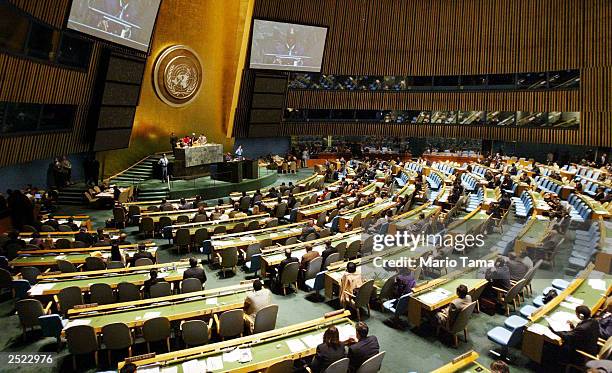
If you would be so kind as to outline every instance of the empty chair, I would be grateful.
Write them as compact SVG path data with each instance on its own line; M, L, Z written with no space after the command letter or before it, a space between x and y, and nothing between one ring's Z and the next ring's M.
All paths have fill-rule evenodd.
M262 249L269 247L273 245L273 241L269 238L265 238L259 242Z
M349 364L350 360L347 358L343 358L341 359L336 361L328 366L323 373L347 373L349 368Z
M498 293L498 299L501 304L505 307L506 315L509 315L509 304L512 304L514 312L520 304L520 294L523 289L525 285L526 279L521 279L514 284L509 290L493 287Z
M72 243L72 247L75 248L86 248L90 246L86 243L81 241L75 241Z
M293 371L293 364L294 366L293 360L289 359L285 360L283 360L275 363L267 368L264 373L284 373Z
M306 270L304 273L304 280L308 280L314 278L315 278L316 274L321 270L322 262L322 257L319 256L309 262Z
M190 220L189 216L185 215L179 215L177 218L176 223L179 224L183 224L190 223Z
M73 356L73 370L77 372L76 355L90 354L94 352L96 367L98 364L98 344L96 334L94 328L89 325L74 325L65 330L65 332L69 351Z
M38 320L42 330L43 337L51 337L56 338L57 344L57 351L60 352L62 345L61 335L65 326L68 322L68 320L62 320L58 314L53 314L49 315L45 315L39 316Z
M297 281L299 270L299 263L293 262L286 265L283 269L280 279L280 284L283 290L283 294L286 295L286 290L287 286L295 285L296 290L297 292Z
M457 334L458 333L463 331L465 340L467 342L468 335L467 328L468 323L471 316L476 306L476 302L472 302L461 310L457 314L453 322L449 325L441 325L440 329L444 330L450 334L453 338L455 348L458 344Z
M23 299L28 297L28 292L31 288L31 285L29 281L22 279L18 280L12 280L11 285L12 288L14 293L15 300L18 300Z
M191 320L181 323L181 335L184 342L187 348L191 346L198 346L206 344L209 342L211 335L211 325L201 320Z
M30 225L23 225L21 231L24 232L38 232L36 228Z
M251 258L251 260L246 262L244 264L247 271L250 272L254 273L254 275L257 275L257 270L258 272L261 268L261 254L254 254Z
M11 273L8 271L2 268L0 268L0 295L3 291L7 290L11 291L12 287L12 283L13 279Z
M254 221L250 221L247 226L246 230L248 231L255 230L259 229L259 221L255 220Z
M169 296L172 294L171 284L167 282L158 282L150 287L149 292L151 298L155 298Z
M331 253L326 259L324 264L323 269L327 269L328 268L330 264L341 261L339 253Z
M217 332L223 341L224 339L243 335L244 329L244 315L243 310L237 309L224 312L219 316L216 314L213 315L217 329Z
M49 225L42 225L40 231L43 232L55 232L55 228Z
M315 233L311 233L307 235L304 239L304 241L311 241L317 239L317 234Z
M210 239L210 235L207 228L200 228L195 231L194 236L193 244L195 251L198 251L200 247L202 247L203 242Z
M238 251L236 247L230 247L222 249L221 253L217 253L219 262L223 276L225 276L225 273L228 269L235 273L238 260Z
M108 361L112 366L112 351L128 349L128 356L132 357L132 347L133 341L132 334L129 328L125 323L118 322L105 325L102 328L102 341L107 351L108 357Z
M324 289L325 285L325 273L328 271L320 271L322 272L318 272L314 278L309 279L305 281L305 286L308 291L315 291L315 299L319 300L321 299L320 292L320 291Z
M226 227L222 225L218 225L214 227L213 231L213 235L218 235L226 233Z
M269 331L275 329L278 311L278 305L272 304L257 311L252 332L254 334Z
M106 270L106 264L103 258L90 256L85 259L85 266L88 271Z
M357 373L376 373L380 371L385 354L385 351L382 351L365 361L357 371Z
M23 332L23 337L25 341L26 336L27 328L33 328L40 325L38 317L45 315L47 312L43 308L42 304L38 300L32 299L22 299L17 302L15 306Z
M347 247L347 242L345 241L343 241L339 243L334 247L338 254L339 254L339 259L337 260L344 260L344 259L346 255Z
M125 302L139 300L141 299L139 287L132 283L126 282L122 282L117 285L117 294L118 302Z
M509 357L509 348L517 346L521 342L524 330L526 323L516 328L510 329L504 327L498 326L494 328L487 333L487 338L493 342L501 346L501 351L490 350L491 353L500 359L507 361Z
M326 228L323 228L319 233L319 237L322 238L330 237L331 233L330 229Z
M181 293L187 293L201 291L202 289L202 284L200 280L196 278L189 278L182 280L180 286Z
M346 251L345 258L350 260L353 259L357 258L360 250L361 242L360 240L356 240L351 242L348 246Z
M23 267L20 271L22 278L23 278L28 281L33 285L37 283L38 279L37 280L38 277L41 273L39 269L35 267Z
M397 275L393 275L386 280L377 297L383 301L384 301L388 300L392 298L394 293L394 289L395 281L397 277Z
M154 220L150 217L145 217L141 219L140 224L140 231L145 237L150 234L152 238L153 237L155 229Z
M362 285L357 292L356 296L352 295L349 304L350 307L356 310L358 320L362 321L361 320L361 307L366 307L368 311L368 316L370 316L370 307L369 303L372 293L374 286L374 280L369 280Z
M66 314L68 310L72 308L76 305L80 305L84 304L83 296L81 290L78 286L72 286L61 289L58 295L58 306L61 313Z
M149 266L154 264L152 260L148 258L140 258L136 260L134 264L135 267L145 266Z
M165 341L168 351L171 351L170 340L171 332L171 328L170 321L165 317L155 317L157 318L152 318L145 321L142 328L143 336L147 344L147 350L150 354L151 351L150 344L156 342Z
M297 237L290 237L286 239L285 244L286 245L291 245L296 244L298 240L297 241Z
M245 231L246 227L244 223L240 222L240 223L235 224L232 230L233 233L240 233Z
M90 286L90 299L91 303L96 303L102 305L115 303L115 298L113 290L109 284L103 283L95 283Z
M181 248L185 247L186 248L188 252L190 252L191 238L190 232L189 229L185 228L181 228L176 231L176 232L174 240L174 244L176 248L178 253L180 253L181 249Z

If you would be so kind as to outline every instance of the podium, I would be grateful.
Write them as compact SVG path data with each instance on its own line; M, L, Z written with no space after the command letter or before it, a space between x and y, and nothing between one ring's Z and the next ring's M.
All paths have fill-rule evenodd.
M223 148L221 144L211 144L213 143L191 147L179 148L175 149L175 159L173 163L173 176L178 178L185 177L193 177L209 174L210 165L223 161Z
M211 178L214 180L224 181L234 183L239 183L243 181L243 161L228 161L217 163L211 170Z
M243 174L244 178L251 179L258 179L259 177L259 164L258 160L244 160L242 161L243 167Z

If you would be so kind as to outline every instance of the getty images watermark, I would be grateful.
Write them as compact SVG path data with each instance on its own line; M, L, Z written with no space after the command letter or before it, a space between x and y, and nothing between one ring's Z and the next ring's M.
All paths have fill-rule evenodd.
M370 270L383 269L392 271L402 268L413 268L417 267L428 268L464 269L477 268L484 269L493 267L495 260L488 258L476 259L462 254L469 250L485 247L485 235L468 233L464 234L436 234L414 233L403 231L392 234L372 234L372 253L387 252L394 249L398 250L399 257L395 255L385 255L375 256L371 263L374 268ZM413 255L401 255L407 251L413 252ZM418 255L426 252L432 252L432 255ZM460 254L453 257L449 256L451 253Z

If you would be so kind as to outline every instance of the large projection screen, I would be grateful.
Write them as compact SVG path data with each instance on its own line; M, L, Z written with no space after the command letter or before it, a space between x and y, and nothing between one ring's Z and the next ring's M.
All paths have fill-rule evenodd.
M148 52L151 39L161 0L73 0L68 21L68 28L102 39L145 52Z
M323 58L327 33L328 28L255 19L253 25L252 40L250 54L250 68L255 69L320 72Z

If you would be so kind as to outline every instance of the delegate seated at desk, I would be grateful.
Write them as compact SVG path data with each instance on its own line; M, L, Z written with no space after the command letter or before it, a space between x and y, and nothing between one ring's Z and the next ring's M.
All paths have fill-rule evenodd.
M347 342L348 346L348 351L347 356L349 359L349 372L356 372L364 362L379 353L380 347L377 338L374 336L369 336L369 327L363 322L359 322L356 326L356 340L352 339Z
M152 286L158 283L167 282L162 278L158 278L158 274L157 270L153 269L151 269L150 274L150 278L144 282L144 287L143 291L145 296L145 298L150 298L150 290Z
M183 274L183 279L194 278L199 279L202 285L206 284L207 278L206 273L202 267L198 266L198 261L194 256L189 259L190 268L186 269Z
M355 290L359 288L363 285L363 280L361 274L356 272L357 267L355 263L348 261L346 271L343 275L340 282L340 300L341 304L345 307L349 304L351 299L354 294Z
M575 308L576 317L580 320L578 324L574 325L568 320L571 330L566 332L557 332L550 328L553 332L561 337L563 341L561 359L574 364L583 365L585 361L585 357L577 352L576 350L582 351L594 356L598 354L598 347L597 342L600 334L599 325L596 319L591 318L591 311L586 305L580 305Z
M264 288L260 280L255 280L253 283L253 292L249 293L246 298L244 302L244 306L245 320L247 323L251 332L253 331L256 315L260 310L272 304L271 294L270 290Z
M451 301L451 302L447 307L440 311L435 314L436 320L439 325L449 325L454 322L454 320L458 313L470 304L472 303L471 297L468 293L468 289L466 285L460 284L456 290L457 298Z
M138 259L145 258L149 259L154 263L156 262L155 258L151 253L146 250L146 245L142 244L138 244L138 250L132 257L130 262L133 267L135 267L135 264Z
M346 355L344 344L339 339L339 334L338 330L335 326L331 326L324 332L323 339L323 343L319 344L316 349L316 353L310 365L310 368L313 373L318 373L323 372L332 364L339 360L343 359Z

